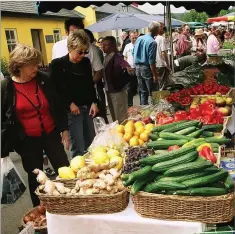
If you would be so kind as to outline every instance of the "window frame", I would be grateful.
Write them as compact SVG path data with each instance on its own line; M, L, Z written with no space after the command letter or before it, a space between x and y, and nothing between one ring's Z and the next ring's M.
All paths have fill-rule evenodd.
M61 40L62 36L61 38L61 30L57 28L55 28L54 30L53 28L53 33L54 43L55 43ZM54 36L57 35L58 36L59 34L59 40L55 40L58 39ZM58 32L60 33L55 33L56 30L60 31Z
M17 29L15 28L5 28L4 31L5 29L5 33L7 45L9 53L13 51L15 47L18 43ZM12 31L14 35L14 40L12 37L11 39L11 34L10 32ZM9 33L10 38L8 40L7 35L7 30ZM10 43L7 41L11 41ZM8 48L10 47L11 49Z

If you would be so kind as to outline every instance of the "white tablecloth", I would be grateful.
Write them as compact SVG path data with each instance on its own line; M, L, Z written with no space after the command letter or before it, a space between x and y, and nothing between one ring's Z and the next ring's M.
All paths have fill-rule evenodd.
M47 212L47 222L48 234L194 234L199 233L205 230L205 225L201 223L197 222L169 221L154 219L144 218L138 215L134 210L131 200L128 206L123 212L113 214L97 215L78 215L74 216L64 215L59 215L51 214Z

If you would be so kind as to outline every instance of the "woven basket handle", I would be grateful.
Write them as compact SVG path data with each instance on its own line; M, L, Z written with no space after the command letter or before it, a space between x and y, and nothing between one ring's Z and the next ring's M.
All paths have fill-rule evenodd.
M43 227L42 224L42 222L46 220L46 217L39 222L39 226L37 227Z

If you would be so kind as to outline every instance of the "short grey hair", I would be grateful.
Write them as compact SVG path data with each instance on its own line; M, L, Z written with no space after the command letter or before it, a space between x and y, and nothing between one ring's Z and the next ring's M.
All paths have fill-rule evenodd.
M160 23L156 21L154 21L150 23L148 27L148 30L151 32L155 31L159 31L160 27Z

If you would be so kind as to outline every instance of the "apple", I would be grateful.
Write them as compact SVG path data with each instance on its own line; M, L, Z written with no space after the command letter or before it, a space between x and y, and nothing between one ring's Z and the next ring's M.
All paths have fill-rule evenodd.
M226 104L226 100L225 102L224 98L220 97L216 97L216 105L220 107L224 107Z
M218 107L218 112L222 113L224 117L225 116L228 116L229 114L229 110L228 109L224 107L220 107L219 109Z
M227 105L231 106L232 104L232 98L231 97L227 97L226 100L226 105Z

